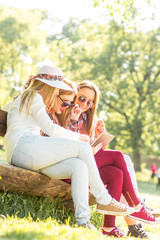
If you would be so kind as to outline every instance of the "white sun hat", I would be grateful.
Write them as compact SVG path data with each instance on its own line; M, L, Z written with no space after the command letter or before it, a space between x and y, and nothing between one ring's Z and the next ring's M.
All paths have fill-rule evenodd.
M45 65L39 69L37 75L33 78L35 79L45 83L50 86L53 87L65 90L73 91L71 87L68 84L64 83L63 73L61 69L55 66Z

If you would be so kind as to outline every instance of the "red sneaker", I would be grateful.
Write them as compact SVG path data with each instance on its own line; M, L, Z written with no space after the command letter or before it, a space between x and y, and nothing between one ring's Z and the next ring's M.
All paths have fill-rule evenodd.
M110 232L106 231L104 228L100 229L102 230L102 234L104 235L116 237L121 238L119 237L126 238L128 237L123 233L115 226Z
M130 218L141 221L142 222L150 224L156 224L160 223L160 219L155 218L150 212L150 210L149 212L144 204L143 203L142 207L139 212L135 212L132 214L127 216Z
M149 212L155 217L160 217L160 209L154 209L148 206L145 205L145 201L145 200L144 198L142 202L141 202L143 206L144 204L145 206Z

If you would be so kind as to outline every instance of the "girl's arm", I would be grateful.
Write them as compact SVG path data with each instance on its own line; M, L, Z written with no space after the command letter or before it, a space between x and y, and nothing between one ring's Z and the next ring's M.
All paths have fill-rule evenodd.
M64 129L64 128L59 126L56 124L54 124L46 112L44 103L43 102L42 97L39 95L41 94L36 94L33 100L30 112L33 116L35 120L41 129L47 134L52 137L63 138L68 138L78 140L82 140L82 137L84 141L89 141L89 137L87 136L83 136L76 132L73 132L69 130Z

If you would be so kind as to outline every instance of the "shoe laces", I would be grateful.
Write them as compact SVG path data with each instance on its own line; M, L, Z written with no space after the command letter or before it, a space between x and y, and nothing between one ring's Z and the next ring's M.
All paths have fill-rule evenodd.
M153 208L150 207L145 205L145 197L141 203L143 207L144 205L146 209L150 211L153 211Z
M113 205L118 208L124 210L126 209L126 205L122 204L115 200L116 201L112 202Z
M138 233L141 237L145 237L148 238L148 236L146 232L143 228L141 228L137 225L136 224L136 229Z
M150 207L145 205L146 199L144 197L141 203L142 205L146 207L146 209L152 212L153 210L154 209Z
M120 226L116 226L114 229L114 231L117 235L119 237L127 238L126 234L124 232Z
M152 219L154 219L154 216L150 213L144 203L142 209L142 210L146 215Z
M122 229L120 225L116 226L116 227L119 233L123 234L124 236L125 234L125 233L123 229Z

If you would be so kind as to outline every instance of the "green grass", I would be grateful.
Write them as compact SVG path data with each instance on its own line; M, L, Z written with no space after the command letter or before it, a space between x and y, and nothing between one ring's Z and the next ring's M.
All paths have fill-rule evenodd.
M52 239L59 240L63 239L68 240L80 240L93 239L100 240L107 238L103 236L101 236L96 232L92 230L82 228L78 228L75 223L74 213L70 210L64 209L63 202L59 199L54 199L51 203L48 197L38 197L24 196L14 193L10 193L6 192L4 193L0 193L0 239L6 240L10 239L13 240L39 240ZM159 192L156 188L156 177L154 181L151 181L150 176L150 171L144 168L142 172L137 174L138 185L141 198L145 197L147 206L148 205L155 208L160 208L160 189ZM96 207L92 205L91 210L91 221L99 230L102 226L103 220L103 216L96 212ZM160 225L151 226L146 224L143 224L144 229L151 235L151 239L157 240L160 239ZM116 217L116 224L121 226L121 227L127 234L127 226L125 222L123 217ZM5 153L4 151L0 151L0 161L4 161ZM107 239L115 239L109 237ZM128 238L131 239L138 239L136 238Z
M69 225L59 224L55 221L51 219L47 219L46 221L39 221L33 222L32 219L19 219L15 217L13 218L8 218L5 220L0 220L0 224L3 231L3 233L1 232L0 240L1 239L6 240L10 239L15 240L29 240L33 239L37 240L38 239L45 240L52 239L57 240L61 240L68 239L66 240L89 239L103 239L105 238L100 238L98 233L90 230L76 227L72 228Z

